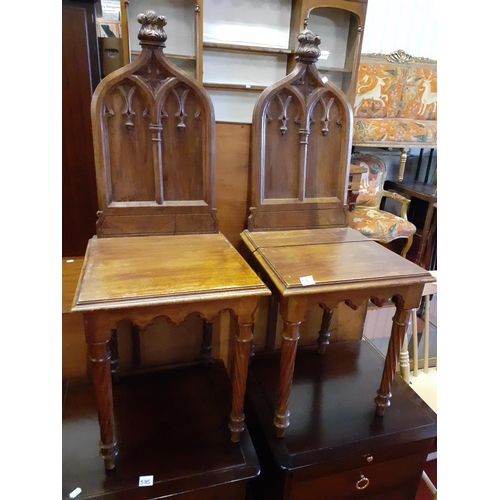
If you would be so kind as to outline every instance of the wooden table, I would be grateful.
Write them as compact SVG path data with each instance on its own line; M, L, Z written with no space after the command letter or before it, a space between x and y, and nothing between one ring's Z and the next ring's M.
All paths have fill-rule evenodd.
M318 304L326 311L332 311L339 303L345 302L355 309L369 298L379 306L391 298L397 306L380 385L375 398L377 416L383 416L386 408L390 405L391 389L402 342L412 309L419 306L424 283L435 281L433 277L425 270L349 228L333 228L286 231L250 232L246 229L242 234L243 240L268 278L270 286L279 297L281 314L284 322L282 337L278 394L274 420L277 436L282 438L290 422L288 406L293 376L296 351L300 332L300 325L311 307Z
M209 323L223 310L232 310L238 319L233 376L233 395L230 422L231 438L235 443L244 429L243 406L252 331L260 298L271 293L246 262L221 233L189 235L103 238L93 238L89 242L72 310L83 312L86 338L92 362L93 381L97 398L101 452L107 469L114 469L117 444L115 439L109 341L112 330L120 320L127 319L143 329L157 317L164 316L177 325L189 314L196 312ZM171 409L175 412L175 400Z
M227 436L227 416L231 408L232 388L227 372L221 360L216 360L209 369L199 365L147 371L132 375L124 374L114 389L116 434L120 447L120 453L116 459L116 468L112 471L105 470L95 448L95 441L88 437L100 431L91 378L70 379L63 388L62 457L62 499L69 500L69 494L77 488L82 490L76 499L129 500L142 500L163 498L189 500L243 499L249 482L259 474L260 468L248 431L243 430L239 443L232 443ZM148 487L139 487L140 477L154 476Z
M83 257L63 257L62 262L62 349L63 354L62 361L62 376L63 380L85 376L87 375L87 348L84 335L83 317L82 313L71 313L72 305L84 259Z

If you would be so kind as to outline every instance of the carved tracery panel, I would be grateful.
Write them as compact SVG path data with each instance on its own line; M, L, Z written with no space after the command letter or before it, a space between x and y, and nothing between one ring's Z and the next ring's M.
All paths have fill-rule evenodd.
M215 123L212 103L206 92L198 82L167 60L162 51L165 45L166 35L163 29L167 19L150 11L139 16L138 20L142 25L139 35L142 51L135 61L107 76L96 89L92 105L93 128L99 198L98 236L205 232L217 232L218 224L213 204L214 140Z
M332 92L323 89L312 96L315 100L309 104L309 135L305 195L305 199L321 199L330 198L343 202L343 196L340 173L342 166L340 153L343 139L341 114L338 100Z
M254 111L252 143L252 205L248 225L250 230L283 228L342 227L347 226L347 197L348 167L350 160L352 111L343 93L331 83L323 81L314 65L319 55L319 38L305 29L299 36L299 46L296 52L298 62L292 73L263 92L256 104Z
M299 199L299 180L300 150L298 138L301 124L305 119L304 105L301 101L287 89L275 95L269 103L265 117L265 142L267 146L264 150L265 156L265 178L264 185L265 191L264 196L266 200L279 199Z
M132 81L124 81L113 88L106 97L104 104L103 137L103 143L107 145L109 153L107 160L111 184L111 201L116 202L141 201L155 200L155 188L153 154L151 146L151 99L148 103L147 95Z
M167 92L161 108L161 121L163 129L163 143L162 154L164 197L165 201L186 200L203 200L205 196L204 189L203 168L203 145L200 139L203 137L203 129L206 124L206 118L202 110L202 106L197 97L190 88L183 85L176 85Z

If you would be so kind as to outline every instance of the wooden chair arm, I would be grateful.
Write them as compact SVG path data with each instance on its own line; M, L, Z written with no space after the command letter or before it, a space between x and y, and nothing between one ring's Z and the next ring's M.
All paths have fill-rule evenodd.
M405 197L398 193L390 191L383 190L382 193L382 197L386 197L391 198L401 204L400 210L400 214L399 214L403 219L408 220L407 217L407 212L409 204L411 200L410 199Z

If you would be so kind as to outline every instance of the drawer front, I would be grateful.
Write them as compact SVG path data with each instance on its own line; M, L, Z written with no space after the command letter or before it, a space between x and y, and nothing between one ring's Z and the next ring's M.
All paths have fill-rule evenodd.
M378 498L381 493L397 490L406 492L405 496L399 495L400 500L413 500L415 495L426 459L428 453L421 453L365 466L340 473L295 481L291 480L290 500L302 500L306 498L313 498L317 500L348 500Z

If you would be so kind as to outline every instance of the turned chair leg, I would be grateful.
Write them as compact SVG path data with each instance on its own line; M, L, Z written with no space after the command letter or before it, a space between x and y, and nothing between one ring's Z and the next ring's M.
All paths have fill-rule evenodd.
M98 417L100 432L100 453L104 461L106 469L110 470L115 468L115 458L118 452L114 431L113 402L113 394L111 376L111 355L109 347L109 341L102 342L89 342L89 352L92 363L92 377L97 401Z
M425 295L424 300L424 330L423 334L424 338L424 368L423 366L424 373L428 373L429 367L429 322L430 324L429 317L429 304L430 302L429 295Z
M417 309L412 309L411 316L412 332L413 354L413 374L415 377L418 376L418 364L419 360L418 353L418 338L417 315Z
M139 369L141 366L141 331L140 327L136 325L132 325L132 365L134 369Z
M398 178L399 182L403 181L406 162L409 149L410 148L404 147L400 149L400 161Z
M318 334L317 345L318 343L318 354L324 354L327 345L329 345L330 331L331 320L333 315L333 310L323 309L322 320L320 330Z
M410 370L409 355L408 348L407 333L405 333L403 338L403 342L399 358L400 372L402 377L405 382L409 383L410 375Z
M293 377L297 347L300 336L299 331L300 322L292 323L285 322L283 327L281 352L280 359L280 371L278 392L277 405L273 422L275 427L276 437L283 438L285 434L285 429L289 426L290 422L289 418L290 414L288 409L289 399L292 387Z
M238 333L236 338L234 364L232 386L233 386L232 407L230 418L229 428L231 432L231 439L234 443L239 441L241 432L245 429L245 423L244 404L249 361L250 355L250 347L253 336L253 324L244 324L240 323L238 327Z
M424 470L422 473L422 479L430 491L433 496L432 497L433 500L437 500L437 489L428 476Z
M112 381L115 383L119 383L120 363L118 348L118 344L117 329L111 329L111 335L109 343L110 357L110 366Z
M401 255L401 256L406 258L407 253L411 247L413 242L413 235L409 237L408 238L407 242L405 245L402 250Z
M401 348L408 324L411 310L405 310L397 303L396 311L392 321L392 329L385 360L381 383L375 399L377 416L383 416L387 407L389 407L392 395L391 391L397 364L401 350Z
M213 324L203 319L203 339L202 343L201 352L202 363L204 367L210 367L214 362L212 350Z

